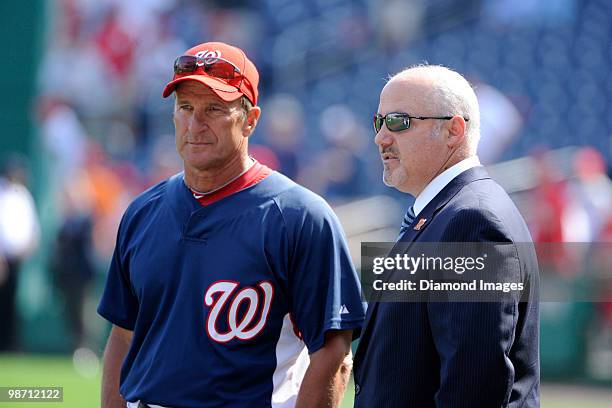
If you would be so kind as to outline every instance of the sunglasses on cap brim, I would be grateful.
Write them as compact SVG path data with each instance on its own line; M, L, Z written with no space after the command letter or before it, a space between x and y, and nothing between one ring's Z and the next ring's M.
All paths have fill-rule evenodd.
M240 70L236 65L229 61L220 57L212 57L202 58L190 55L184 55L177 58L174 63L174 74L179 75L192 74L201 71L209 76L225 80L242 79L243 76Z

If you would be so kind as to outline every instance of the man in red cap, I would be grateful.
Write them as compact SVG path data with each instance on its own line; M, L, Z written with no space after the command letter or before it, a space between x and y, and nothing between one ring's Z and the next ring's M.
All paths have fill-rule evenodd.
M359 285L338 220L323 199L248 156L248 139L256 127L261 111L257 105L259 76L256 68L241 49L217 42L197 45L175 60L173 80L164 88L164 98L175 92L174 116L176 148L184 163L184 171L140 194L125 212L119 229L115 251L98 312L113 324L104 357L102 407L234 407L338 407L350 373L350 342L360 331L364 315Z

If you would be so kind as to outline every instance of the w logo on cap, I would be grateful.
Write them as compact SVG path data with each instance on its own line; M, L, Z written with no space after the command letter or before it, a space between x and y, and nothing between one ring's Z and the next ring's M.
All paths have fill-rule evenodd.
M185 51L184 55L178 57L174 64L174 74L172 80L165 86L162 96L167 98L175 89L179 82L195 80L212 89L224 102L232 102L243 96L249 99L253 105L257 105L259 77L257 69L253 63L240 48L221 42L206 42L193 47ZM183 57L191 57L182 60ZM177 63L181 64L177 69Z
M215 62L218 58L221 58L221 52L217 50L201 50L194 55L202 60L203 61L197 63L198 66L202 66L206 64L211 64Z

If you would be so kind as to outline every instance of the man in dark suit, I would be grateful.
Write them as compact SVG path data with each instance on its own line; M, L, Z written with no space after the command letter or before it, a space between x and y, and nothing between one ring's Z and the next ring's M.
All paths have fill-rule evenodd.
M492 302L370 302L365 325L355 359L355 406L359 408L432 407L539 407L539 325L537 260L530 235L521 215L504 190L490 178L476 156L479 133L479 111L477 99L470 85L461 75L444 67L421 65L404 70L390 79L381 93L378 113L375 118L376 141L384 164L384 183L417 198L406 214L398 240L406 245L425 242L504 243L513 247L502 260L503 266L496 272L520 277L526 284L524 298L506 296Z

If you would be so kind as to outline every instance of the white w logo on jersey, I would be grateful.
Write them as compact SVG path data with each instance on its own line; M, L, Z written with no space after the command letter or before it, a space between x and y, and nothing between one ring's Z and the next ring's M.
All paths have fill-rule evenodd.
M220 333L216 327L217 320L226 303L239 285L239 282L227 281L219 281L212 284L207 290L205 296L205 304L212 307L209 312L206 327L209 337L213 340L220 343L225 343L230 341L235 338L242 340L248 340L253 338L262 331L267 321L274 292L272 283L265 281L261 282L257 285L263 292L263 307L257 323L253 324L260 300L260 295L256 289L252 287L246 287L242 289L235 295L230 304L227 319L229 330L224 333ZM240 304L245 301L248 301L248 307L246 312L240 321L238 321L238 311ZM214 297L215 293L222 293L215 301Z

